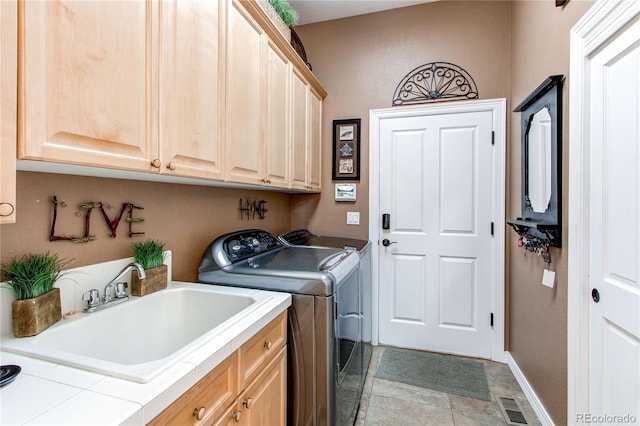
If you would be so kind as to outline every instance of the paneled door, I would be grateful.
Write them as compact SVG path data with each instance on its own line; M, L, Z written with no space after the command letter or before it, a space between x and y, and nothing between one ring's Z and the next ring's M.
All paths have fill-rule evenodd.
M591 302L590 307L590 413L599 416L631 417L634 424L640 417L640 245L638 236L640 226L640 16L623 33L600 49L591 59L590 146L590 201L589 205ZM624 423L624 420L608 420L604 417L602 423Z
M380 181L379 186L380 213L389 215L389 229L381 229L379 235L379 343L395 346L488 358L492 357L492 302L497 259L495 258L493 228L494 201L502 192L492 184L496 164L492 142L493 112L485 110L384 119L380 121L379 134Z
M568 398L567 423L618 424L637 424L640 418L640 83L640 3L623 0L611 0L595 3L571 30L570 113L569 178L568 317Z

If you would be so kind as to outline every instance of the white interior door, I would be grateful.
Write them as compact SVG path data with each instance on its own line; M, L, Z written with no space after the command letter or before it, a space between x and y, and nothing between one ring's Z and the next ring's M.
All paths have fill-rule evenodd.
M595 415L632 416L634 423L640 419L640 186L640 21L636 20L634 24L597 52L591 61L591 70L590 179L589 226L591 242L589 259L592 295L590 306L590 412ZM605 419L601 423L611 423Z
M494 120L493 111L470 111L383 119L379 123L379 196L380 214L390 214L390 229L379 229L379 342L387 345L489 358L492 354L492 300L496 259L492 234L495 199L504 193L493 185L496 164L492 142ZM385 247L384 240L392 243Z

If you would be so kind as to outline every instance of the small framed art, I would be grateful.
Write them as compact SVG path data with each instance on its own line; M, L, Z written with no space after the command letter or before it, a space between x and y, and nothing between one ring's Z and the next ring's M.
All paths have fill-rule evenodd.
M333 164L332 168L333 180L360 180L360 131L361 119L333 120L334 131L333 136Z
M335 201L356 201L356 184L350 183L340 183L335 185Z

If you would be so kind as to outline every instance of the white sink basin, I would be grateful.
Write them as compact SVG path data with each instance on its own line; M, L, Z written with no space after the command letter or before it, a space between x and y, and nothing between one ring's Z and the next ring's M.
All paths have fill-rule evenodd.
M195 349L215 338L269 299L242 294L235 289L204 285L183 285L170 288L140 298L133 298L121 304L93 313L83 314L77 319L63 320L36 336L28 338L3 337L1 349L33 356L84 369L143 383L149 380Z

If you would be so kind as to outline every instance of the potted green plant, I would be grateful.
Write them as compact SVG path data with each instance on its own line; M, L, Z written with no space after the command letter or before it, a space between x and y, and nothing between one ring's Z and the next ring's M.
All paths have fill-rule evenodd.
M142 266L146 274L146 279L140 279L136 270L132 271L132 283L131 294L135 296L141 296L163 289L167 287L167 265L163 265L164 259L164 243L156 240L149 239L149 240L134 243L132 247L134 252L134 260Z
M8 281L6 285L14 291L16 298L12 303L13 332L16 337L22 337L33 336L41 332L61 319L62 315L60 289L53 286L63 274L62 269L65 263L59 260L57 255L48 252L43 254L28 254L19 259L14 258L8 263L1 266L1 274L3 279Z
M297 23L299 18L297 11L291 8L291 7L287 0L269 0L269 2L275 11L280 17L287 27Z

